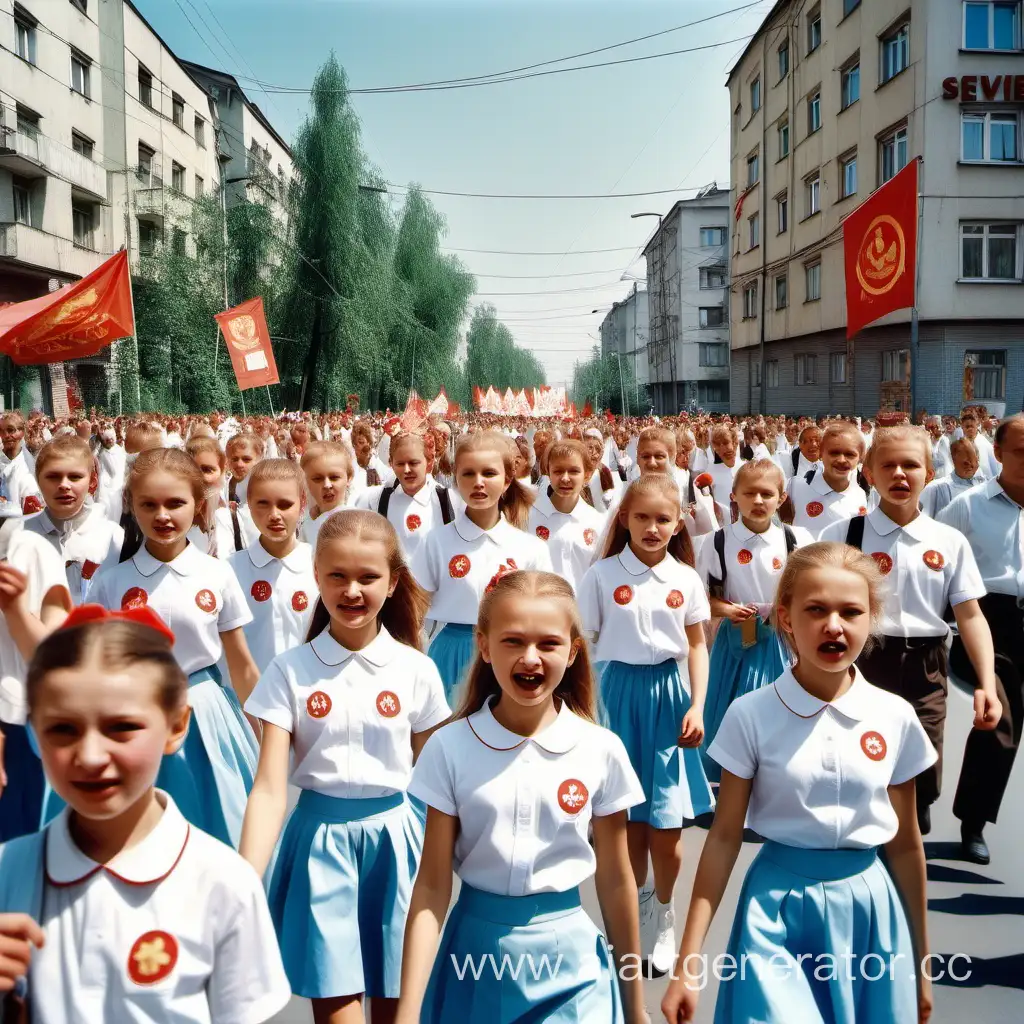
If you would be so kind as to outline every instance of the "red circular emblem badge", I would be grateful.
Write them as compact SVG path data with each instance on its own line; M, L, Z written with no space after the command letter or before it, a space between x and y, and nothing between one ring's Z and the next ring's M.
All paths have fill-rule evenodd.
M82 578L85 580L91 580L96 571L99 567L99 564L89 560L86 560L83 565L82 570Z
M934 550L927 550L923 556L923 561L927 567L935 571L941 571L945 564L943 555L939 552Z
M633 592L631 587L627 585L623 585L616 588L613 594L614 601L620 605L627 605L632 600Z
M742 549L738 552L737 559L738 563L742 565L747 565L752 561L753 557L752 552L746 549Z
M197 606L203 611L209 613L216 611L216 598L212 591L208 589L202 589L196 594L195 601Z
M535 531L537 537L545 541L549 540L550 531L547 527L543 526L538 526Z
M422 524L421 518L417 515L411 514L406 517L406 527L409 532L415 532Z
M308 609L308 598L305 592L301 591L298 591L293 594L291 603L294 611L302 612Z
M156 984L171 974L177 964L178 956L178 944L174 937L164 931L150 931L139 937L133 945L128 958L127 971L131 981L137 985L146 986Z
M140 608L146 606L148 602L148 595L144 589L137 587L132 587L123 594L121 601L121 609L127 609Z
M888 575L891 571L893 567L893 560L888 554L881 552L873 552L870 557L875 561L880 572L884 575Z
M879 733L875 731L871 731L862 735L860 742L861 747L866 756L873 761L880 761L885 758L887 751L887 746L884 737Z
M255 601L262 603L270 599L272 592L272 586L268 581L258 580L253 583L251 590L251 595Z
M862 506L860 507L859 508L858 515L863 516L867 515L867 508L863 506Z
M808 503L806 507L806 512L808 516L813 518L821 515L825 509L821 502L814 501Z
M774 557L772 563L772 567L774 571L780 571L783 567L783 563L781 559L777 557Z
M331 697L322 691L316 691L308 697L306 704L308 714L315 719L319 719L324 717L330 712L332 705Z
M449 561L449 573L452 578L460 579L465 577L470 570L471 566L469 557L465 555L456 555Z
M42 511L44 506L41 500L36 495L29 495L23 499L23 515L31 515Z
M594 530L590 528L584 529L583 537L587 546L592 546L596 538L596 534Z
M682 607L684 600L683 594L678 590L672 590L668 595L666 599L666 603L669 608L676 609Z
M571 815L576 815L585 807L589 797L589 793L586 787L579 779L568 779L561 784L558 789L558 801L561 809Z
M380 715L387 718L392 718L397 716L401 710L401 705L398 697L393 691L383 691L376 697L376 706Z

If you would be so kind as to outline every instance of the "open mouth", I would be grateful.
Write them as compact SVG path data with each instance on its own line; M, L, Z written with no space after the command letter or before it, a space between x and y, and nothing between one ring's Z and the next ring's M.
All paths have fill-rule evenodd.
M518 687L527 691L534 692L543 686L544 678L543 674L531 673L514 673L512 677Z
M338 611L343 615L353 617L366 613L366 604L361 603L357 605L344 605L338 606Z
M893 484L889 489L889 493L892 495L900 495L909 494L911 491L909 484Z
M819 654L829 659L838 659L845 655L848 649L846 642L838 641L828 641L819 645L818 650Z
M105 796L110 794L116 789L120 787L121 783L117 780L97 780L93 781L79 781L73 783L74 788L83 793L95 796Z

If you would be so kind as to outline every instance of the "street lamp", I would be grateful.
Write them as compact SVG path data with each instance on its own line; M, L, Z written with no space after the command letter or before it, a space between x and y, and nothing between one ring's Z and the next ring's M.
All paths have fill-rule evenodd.
M658 315L657 319L661 324L662 337L659 343L667 345L669 354L669 371L672 381L673 411L678 409L678 392L676 376L674 344L669 344L667 318L665 311L664 262L663 254L659 254L658 269ZM639 212L631 215L631 220L646 217L656 217L658 221L658 230L660 234L663 222L662 214L651 212Z

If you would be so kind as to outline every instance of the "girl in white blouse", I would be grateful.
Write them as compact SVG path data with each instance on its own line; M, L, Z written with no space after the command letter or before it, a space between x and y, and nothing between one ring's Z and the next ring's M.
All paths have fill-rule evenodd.
M845 544L817 543L791 553L780 581L775 610L777 625L796 655L796 664L771 685L742 696L730 706L708 754L723 767L718 809L698 867L676 975L661 1005L669 1024L692 1021L699 995L703 943L740 849L745 821L766 840L743 882L725 965L745 963L745 970L721 978L714 1020L718 1024L736 1021L898 1024L927 1020L932 1005L927 967L924 852L916 815L914 778L937 757L909 703L868 683L854 666L882 609L881 575L873 560ZM884 844L889 871L877 857Z

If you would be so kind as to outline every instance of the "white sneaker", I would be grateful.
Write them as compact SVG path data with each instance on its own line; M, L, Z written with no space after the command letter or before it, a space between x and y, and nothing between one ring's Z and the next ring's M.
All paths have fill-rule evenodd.
M677 951L674 924L674 914L673 901L663 905L655 896L656 905L652 930L655 935L653 949L651 956L651 970L658 975L664 975L668 973L672 966Z
M638 892L640 953L641 959L647 959L653 950L655 937L653 928L655 916L655 908L656 900L653 883L649 887L646 883Z

